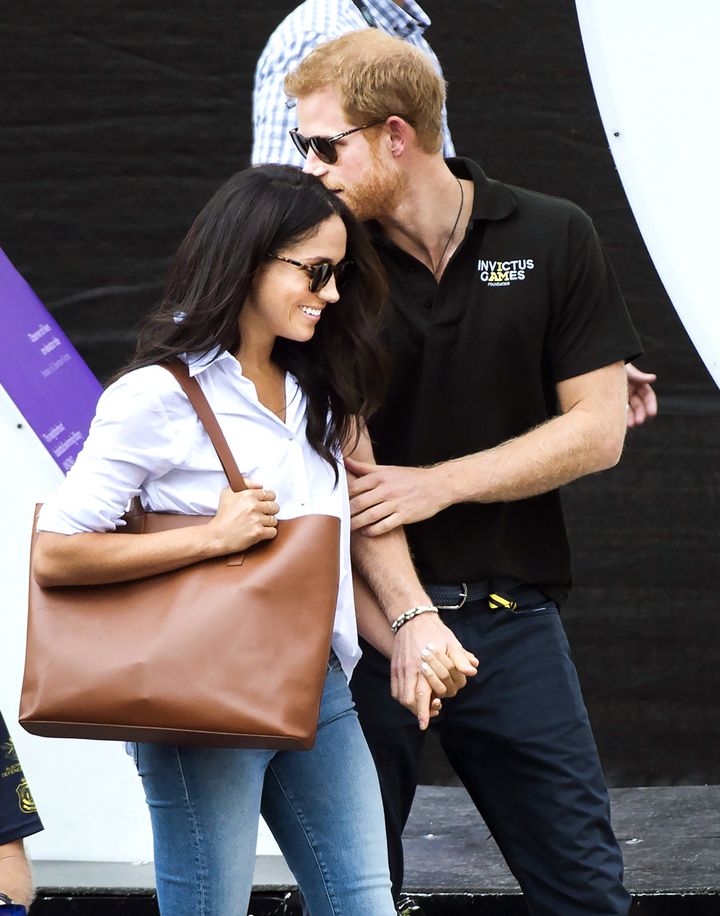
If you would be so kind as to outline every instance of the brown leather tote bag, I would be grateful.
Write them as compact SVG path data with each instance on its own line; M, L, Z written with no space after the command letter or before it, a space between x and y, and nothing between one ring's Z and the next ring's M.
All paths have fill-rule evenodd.
M276 538L238 554L199 562L181 569L133 581L94 586L40 588L33 577L31 564L26 660L19 723L30 733L46 736L279 749L308 749L313 745L328 659L339 583L339 518L319 514L279 521ZM233 490L246 487L209 403L184 364L165 365L183 388L209 434ZM137 500L124 532L143 533L208 522L206 517L144 512Z

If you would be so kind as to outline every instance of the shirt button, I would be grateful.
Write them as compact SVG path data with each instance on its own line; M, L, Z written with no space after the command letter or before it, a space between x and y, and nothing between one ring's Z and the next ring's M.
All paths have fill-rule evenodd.
M423 303L423 308L428 309L432 309L433 304L433 300L427 300L427 301Z

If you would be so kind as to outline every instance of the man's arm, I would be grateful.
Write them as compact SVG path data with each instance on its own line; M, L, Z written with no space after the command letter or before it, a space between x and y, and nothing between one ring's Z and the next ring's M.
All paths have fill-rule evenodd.
M371 536L384 535L400 526L429 518L451 505L468 502L488 503L518 500L545 493L580 477L615 466L621 454L626 428L627 383L623 364L619 362L558 383L556 388L561 414L520 436L487 450L427 468L380 466L349 460L348 469L359 478L350 487L353 528Z
M19 839L0 845L0 891L17 903L29 908L34 895L32 879L22 839Z
M391 692L394 698L417 714L421 728L426 728L430 717L431 689L426 678L419 674L423 651L430 644L453 664L453 682L462 687L465 677L475 675L477 660L465 651L450 629L444 625L437 614L427 613L419 615L402 626L393 638L389 624L410 607L432 604L415 571L403 530L396 528L380 538L370 539L354 534L352 540L353 564L364 580L357 592L358 627L360 634L385 655L391 658ZM364 431L357 445L350 453L360 462L373 462L372 445Z
M353 584L354 598L358 631L362 637L380 653L388 659L392 658L394 646L394 636L386 616L379 604L377 598L360 572L354 566L353 573Z

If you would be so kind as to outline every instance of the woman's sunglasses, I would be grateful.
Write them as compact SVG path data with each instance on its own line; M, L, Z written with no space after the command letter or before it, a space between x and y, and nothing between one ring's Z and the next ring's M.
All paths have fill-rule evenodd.
M312 149L319 159L326 164L332 164L337 162L338 154L334 144L338 141L354 133L385 122L386 118L372 121L364 125L347 130L330 137L317 136L305 137L295 128L289 131L293 143L303 157L307 157L309 150Z
M268 253L268 257L288 263L304 271L309 276L309 291L314 293L324 288L334 274L337 285L339 285L347 269L353 262L349 260L344 260L335 265L328 262L322 262L315 264L309 264L286 257Z

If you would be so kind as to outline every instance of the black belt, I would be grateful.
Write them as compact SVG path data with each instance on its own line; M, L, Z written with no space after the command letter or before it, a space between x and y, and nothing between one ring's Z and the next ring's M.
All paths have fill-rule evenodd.
M517 604L511 597L512 591L522 584L516 579L502 577L497 579L479 581L474 583L444 584L424 584L427 593L438 610L456 610L462 608L467 602L487 601L490 609L495 610L502 608L513 610L517 609Z
M425 588L434 605L440 610L452 610L461 608L468 602L486 600L490 594L489 580L473 583L460 583L459 585L425 584Z

